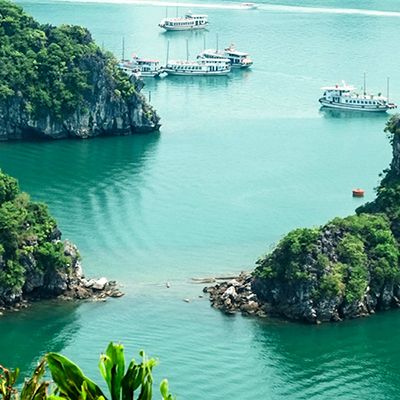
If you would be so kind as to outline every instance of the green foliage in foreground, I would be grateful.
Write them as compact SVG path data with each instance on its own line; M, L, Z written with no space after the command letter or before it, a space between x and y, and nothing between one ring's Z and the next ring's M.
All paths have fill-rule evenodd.
M50 215L46 206L41 203L32 202L27 194L20 191L16 180L0 171L0 304L1 302L1 292L17 293L21 291L25 283L27 264L41 274L53 269L62 269L72 261L64 254L63 243L51 240L51 236L56 228L56 221ZM35 273L32 269L29 273Z
M152 370L157 364L156 360L145 356L144 351L140 352L142 359L140 364L133 359L125 369L125 362L124 349L122 345L111 342L107 348L105 353L100 356L99 368L102 376L108 388L109 394L105 394L99 386L85 375L79 367L67 358L57 353L48 353L35 370L31 378L26 380L20 394L16 386L19 370L12 371L0 366L0 400L59 400L63 399L76 400L132 400L136 398L140 400L153 400L153 381ZM168 382L165 378L160 385L160 392L163 400L172 400L176 399L169 393ZM45 369L48 365L54 383L44 380Z
M88 30L82 27L65 25L58 27L47 25L41 25L23 11L21 7L15 5L7 0L0 0L0 106L9 104L11 100L22 99L24 112L35 117L50 115L61 120L64 119L76 110L85 111L85 103L93 94L95 90L95 78L100 69L105 71L107 79L103 84L109 84L113 89L115 95L127 97L135 93L134 87L129 81L128 77L117 68L116 59L109 53L105 54L93 41Z

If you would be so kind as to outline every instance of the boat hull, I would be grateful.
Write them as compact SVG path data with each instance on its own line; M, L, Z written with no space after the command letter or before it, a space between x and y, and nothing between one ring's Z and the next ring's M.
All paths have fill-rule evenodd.
M231 68L234 69L246 69L251 67L252 65L252 63L248 63L250 64L231 64Z
M325 98L322 98L318 100L322 106L322 107L326 108L342 110L354 111L363 112L375 112L373 113L385 112L389 110L391 108L384 106L373 107L369 106L365 105L366 106L338 103L333 102L323 99Z
M167 31L189 31L194 30L205 29L207 28L207 24L194 26L196 25L190 26L167 26L160 24L159 27L162 28Z
M255 5L250 6L242 5L239 7L243 10L254 10L259 8L257 7L259 6Z
M224 76L228 75L230 71L209 71L211 72L198 71L190 72L171 70L166 69L164 72L172 76Z
M157 77L165 71L161 70L160 71L150 72L140 72L140 77L145 78L152 78Z

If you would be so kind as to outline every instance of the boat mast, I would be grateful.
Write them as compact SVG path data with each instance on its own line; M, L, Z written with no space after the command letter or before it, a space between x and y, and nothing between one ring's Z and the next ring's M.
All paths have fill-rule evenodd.
M176 6L176 17L178 17L178 6Z
M206 37L204 34L203 39L203 50L206 50Z
M219 35L217 32L216 37L216 50L218 53L219 47Z
M387 77L387 103L389 103L389 77Z
M166 11L165 18L168 18L168 7L166 7Z
M188 39L186 39L186 61L189 61L189 50Z
M364 71L364 97L366 94L366 74Z
M170 46L170 42L168 39L167 44L167 49L166 62L166 66L168 65L169 61L169 54Z

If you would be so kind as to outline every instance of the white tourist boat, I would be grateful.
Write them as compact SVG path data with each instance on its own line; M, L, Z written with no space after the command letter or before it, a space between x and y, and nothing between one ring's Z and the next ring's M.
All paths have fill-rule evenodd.
M231 70L230 63L228 59L218 59L214 60L200 59L195 61L184 61L180 60L176 61L168 61L166 66L165 66L164 70L168 75L191 76L223 76L228 74Z
M160 61L155 59L150 59L140 58L134 54L131 60L122 60L119 64L119 68L121 69L130 75L133 74L138 75L141 77L156 77L163 73L164 71L160 65Z
M249 54L244 52L237 51L234 45L232 43L229 47L222 51L214 49L207 49L198 54L197 59L207 59L211 60L220 59L228 59L230 62L232 68L249 68L254 62L249 58Z
M240 4L240 8L248 10L251 9L257 9L258 7L258 5L254 3L247 3L245 2Z
M388 97L385 97L380 94L377 95L367 94L365 90L363 94L356 93L354 87L343 82L342 85L329 86L321 88L324 92L323 96L318 100L323 107L334 109L369 112L385 112L391 109L397 108L396 104L389 101Z
M183 17L168 18L164 18L159 24L159 28L160 27L168 31L180 31L201 29L205 29L208 25L208 15L200 14L194 14L190 12Z

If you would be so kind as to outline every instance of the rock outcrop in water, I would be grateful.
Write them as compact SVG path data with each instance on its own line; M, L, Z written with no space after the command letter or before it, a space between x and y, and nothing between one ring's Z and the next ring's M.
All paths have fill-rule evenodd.
M12 4L7 0L0 0L0 140L31 138L86 138L105 135L125 135L156 130L160 127L159 118L154 110L140 93L144 82L129 77L118 69L116 61L110 53L104 53L94 42L90 34L86 29L75 26L59 26L41 25L24 13L21 8Z
M271 253L259 260L250 282L251 290L247 281L235 285L228 283L205 289L211 294L212 304L227 312L252 309L255 316L259 313L276 314L291 319L315 323L327 321L336 321L370 315L378 311L400 306L400 254L399 250L400 232L400 116L394 116L388 123L386 130L393 146L393 159L391 165L377 190L376 200L357 209L357 214L346 218L337 218L322 227L310 229L296 229L285 236ZM246 296L238 296L245 288Z
M61 241L61 232L57 227L56 222L49 214L46 206L40 203L31 202L26 193L20 193L16 180L0 171L0 310L25 307L29 301L37 299L46 299L59 297L73 299L104 298L109 296L118 297L123 294L117 289L115 282L108 282L105 278L88 280L84 277L80 261L79 253L75 245L68 241Z

